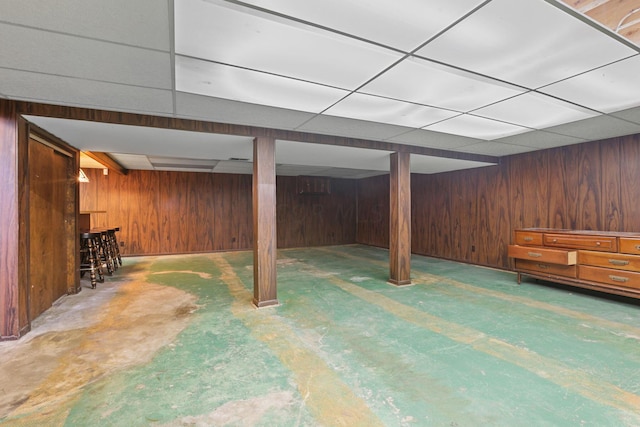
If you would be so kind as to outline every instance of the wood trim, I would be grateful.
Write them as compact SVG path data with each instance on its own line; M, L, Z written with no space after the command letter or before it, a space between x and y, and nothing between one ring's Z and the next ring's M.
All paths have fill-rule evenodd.
M266 128L187 119L154 116L141 114L116 112L75 107L64 106L18 101L18 113L38 116L91 121L105 123L120 124L223 134L297 141L301 142L352 147L400 152L464 160L477 161L499 164L499 157L466 153L423 147L378 141L284 130Z
M257 307L264 307L278 304L277 295L277 283L276 260L277 253L276 214L276 183L275 160L275 139L259 137L254 140L253 175L253 217L254 279L254 293L253 304Z

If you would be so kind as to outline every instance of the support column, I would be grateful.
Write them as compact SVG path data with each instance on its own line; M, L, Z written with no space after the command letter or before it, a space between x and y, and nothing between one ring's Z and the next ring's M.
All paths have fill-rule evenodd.
M254 139L253 174L253 239L254 271L254 293L253 304L257 307L264 307L278 304L277 295L277 285L276 262L277 251L276 218L276 184L275 161L275 140L271 138L259 137Z
M398 286L411 285L410 273L411 251L411 201L410 178L410 154L406 152L395 152L390 155L390 245L389 249L390 257L390 283Z
M25 228L20 223L21 202L22 198L19 192L24 190L21 179L21 156L18 136L19 130L18 116L15 102L6 100L0 100L0 340L16 339L29 330L29 321L27 314L25 260L26 252L25 243L21 238Z

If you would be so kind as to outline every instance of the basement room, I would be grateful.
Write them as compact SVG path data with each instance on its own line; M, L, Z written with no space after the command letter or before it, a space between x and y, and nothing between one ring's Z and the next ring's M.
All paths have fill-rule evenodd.
M28 0L0 5L0 426L640 426L640 31L640 0L441 0L309 1L275 0L61 1Z

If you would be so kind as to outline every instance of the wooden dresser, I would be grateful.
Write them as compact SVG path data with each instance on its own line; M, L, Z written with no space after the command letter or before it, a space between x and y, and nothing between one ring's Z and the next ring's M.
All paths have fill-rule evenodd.
M523 275L559 283L577 286L631 297L640 298L640 233L587 231L533 228L514 230L514 245L509 245L508 252L509 257L515 258L515 269L518 274L518 284Z

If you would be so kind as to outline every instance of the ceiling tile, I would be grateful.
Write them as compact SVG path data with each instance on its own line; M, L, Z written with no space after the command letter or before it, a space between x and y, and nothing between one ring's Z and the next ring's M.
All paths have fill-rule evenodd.
M541 91L599 111L607 113L639 106L640 102L640 55L635 56L618 62L551 85L539 90Z
M175 3L175 48L177 54L219 62L347 89L354 89L402 57L399 53L364 42L259 12L223 1L182 0Z
M253 162L237 161L228 161L221 161L217 164L213 170L214 173L244 174L249 174L250 176L253 172Z
M118 43L166 51L170 51L169 11L168 6L169 2L159 2L155 0L107 0L30 0L12 2L2 8L2 20L24 26L41 28L51 31L81 36L94 39L100 39Z
M416 53L422 56L530 88L536 88L558 81L635 54L634 50L548 2L543 0L516 1L510 0L494 0Z
M636 124L610 116L603 115L588 119L561 125L548 128L547 131L579 138L583 138L590 141L640 133L640 124Z
M307 2L296 0L246 0L245 2L309 22L314 22L325 27L409 52L454 22L461 16L467 13L482 2L482 0L458 0L454 2L447 0L397 0L393 2L382 0L351 0L347 2L340 0L325 0L321 2Z
M336 167L356 169L362 169L388 171L390 166L389 151L364 149L350 147L296 142L290 141L276 140L276 163L316 166Z
M125 154L117 153L110 152L109 155L117 162L122 166L127 169L132 170L153 170L153 165L149 161L146 155Z
M145 154L168 157L200 159L213 159L246 158L251 159L253 155L253 138L238 136L147 127L110 124L77 120L59 119L44 117L26 116L28 120L49 131L75 147L85 151L113 152L131 154Z
M359 90L361 92L442 108L466 112L503 99L522 93L522 89L497 82L462 71L417 58L407 58Z
M563 135L542 131L533 131L521 134L495 140L494 142L508 144L525 146L534 149L545 149L568 145L585 142L585 139Z
M384 124L338 117L322 115L318 115L297 129L299 131L339 136L367 139L381 141L409 131L412 129L389 124Z
M26 71L41 72L49 74L162 89L172 89L170 56L168 52L161 52L82 38L4 24L0 24L0 39L13 41L9 43L0 43L0 55L3 67Z
M427 127L425 129L457 135L486 140L490 140L525 132L530 129L506 123L465 114L435 124Z
M427 130L421 129L417 129L388 139L387 142L392 142L446 150L456 148L462 147L480 142L478 139Z
M493 166L494 164L490 163L457 159L418 155L412 154L410 158L411 168L411 173L421 173L426 174L439 173L465 169L489 166Z
M92 108L163 115L173 114L173 98L170 90L147 88L66 77L0 68L0 92L13 99L24 100Z
M487 155L498 157L500 157L528 152L537 150L534 148L520 145L516 145L491 141L485 141L477 144L464 147L463 152L467 153Z
M611 114L612 116L636 123L636 124L640 124L640 107L637 107L629 109L615 112Z
M376 96L355 93L350 95L325 111L324 114L363 120L393 124L403 126L419 128L461 114L448 110L438 109L417 104L404 102Z
M217 122L292 130L314 117L316 114L292 110L247 103L182 92L176 92L176 117L193 118Z
M259 72L213 63L185 57L176 56L176 89L180 91L251 103L318 113L322 111L345 96L348 92L330 87Z
M596 116L598 113L545 95L533 92L529 92L473 111L471 114L532 128L539 129L559 124Z

